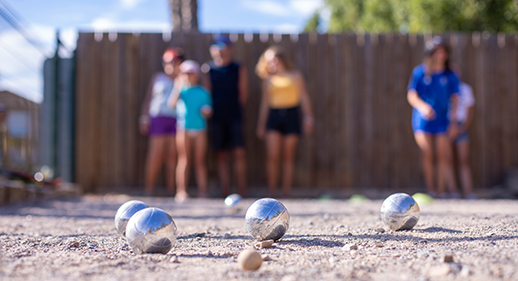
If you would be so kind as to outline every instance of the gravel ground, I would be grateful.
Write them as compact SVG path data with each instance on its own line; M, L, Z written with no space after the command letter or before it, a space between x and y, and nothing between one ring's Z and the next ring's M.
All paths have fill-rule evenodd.
M326 280L518 280L518 201L485 201L439 200L421 207L421 219L412 231L389 232L379 218L380 200L356 203L340 200L323 201L315 200L282 200L291 214L290 228L284 238L272 247L258 250L266 258L259 270L251 272L242 271L236 262L237 256L241 251L254 245L244 226L244 213L253 200L245 200L241 212L231 213L223 204L223 200L193 200L180 204L164 198L137 198L152 206L164 209L172 215L178 228L178 241L168 254L135 255L114 228L113 217L118 207L127 200L134 199L123 195L88 196L77 199L40 201L36 203L5 206L0 208L0 280L163 280L167 278L174 280ZM444 262L451 257L454 262Z

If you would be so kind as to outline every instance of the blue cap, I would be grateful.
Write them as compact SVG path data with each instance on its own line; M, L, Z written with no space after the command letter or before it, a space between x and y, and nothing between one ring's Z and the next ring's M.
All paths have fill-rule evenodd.
M220 35L214 38L216 39L211 43L211 47L214 46L221 50L227 48L225 47L230 47L232 46L232 42L230 41L228 37Z

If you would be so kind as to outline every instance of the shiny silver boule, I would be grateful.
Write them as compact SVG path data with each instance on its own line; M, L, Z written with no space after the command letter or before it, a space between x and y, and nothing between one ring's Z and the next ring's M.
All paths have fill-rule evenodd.
M224 201L225 205L229 208L235 209L233 208L238 208L242 200L242 198L239 194L235 194L235 193L226 197Z
M129 245L135 253L139 254L148 253L161 253L165 254L169 252L176 240L176 234L177 228L171 216L163 210L156 208L146 208L136 213L128 222L126 233L126 237Z
M279 240L288 231L290 217L286 208L280 201L270 198L265 198L257 200L248 209L245 216L246 228L253 238L259 241L270 240Z
M381 217L383 221L390 229L395 231L400 230L409 230L413 228L416 224L420 216L420 210L418 205L414 199L410 195L403 193L395 193L386 198L383 203L381 207Z
M148 207L144 202L136 200L132 200L127 202L120 206L115 216L115 225L118 232L123 236L125 236L127 223L132 216L137 212Z

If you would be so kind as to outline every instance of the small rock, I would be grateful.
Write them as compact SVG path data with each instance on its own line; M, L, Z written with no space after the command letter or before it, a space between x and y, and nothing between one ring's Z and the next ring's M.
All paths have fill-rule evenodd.
M455 260L453 260L453 255L451 254L445 254L444 257L443 262L447 263L451 263Z
M171 257L170 262L175 263L180 263L178 257L179 256L173 255L175 256Z
M68 248L78 248L80 247L80 243L77 241L71 241L73 242L69 242L67 245Z
M329 263L334 263L338 261L339 260L335 257L331 257L330 259L329 257Z
M273 240L264 240L266 241L261 241L257 243L256 244L255 246L259 248L268 248L272 246L274 242Z
M375 247L381 248L385 246L382 244L377 244L376 243Z
M225 239L230 239L232 237L230 233L225 233L224 238Z
M343 247L343 248L347 250L358 250L358 245L356 244L348 244Z
M391 256L394 257L400 257L400 254L399 253L395 253Z
M350 253L351 257L355 258L356 256L357 258L357 251L355 250L351 250Z
M272 261L273 259L269 256L267 255L263 255L265 256L262 256L263 261Z
M209 250L208 249L207 256L213 256L213 253Z
M379 233L384 233L385 231L385 229L380 227L381 228L376 228L375 231Z

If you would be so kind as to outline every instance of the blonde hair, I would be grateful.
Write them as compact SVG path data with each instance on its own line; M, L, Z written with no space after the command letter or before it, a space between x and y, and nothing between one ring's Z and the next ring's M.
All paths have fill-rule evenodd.
M257 64L255 69L256 73L260 78L264 79L268 77L268 76L272 74L268 69L267 60L265 56L266 52L273 52L275 58L279 60L287 70L293 70L294 68L293 64L288 58L285 51L283 47L277 46L271 46L262 53Z

